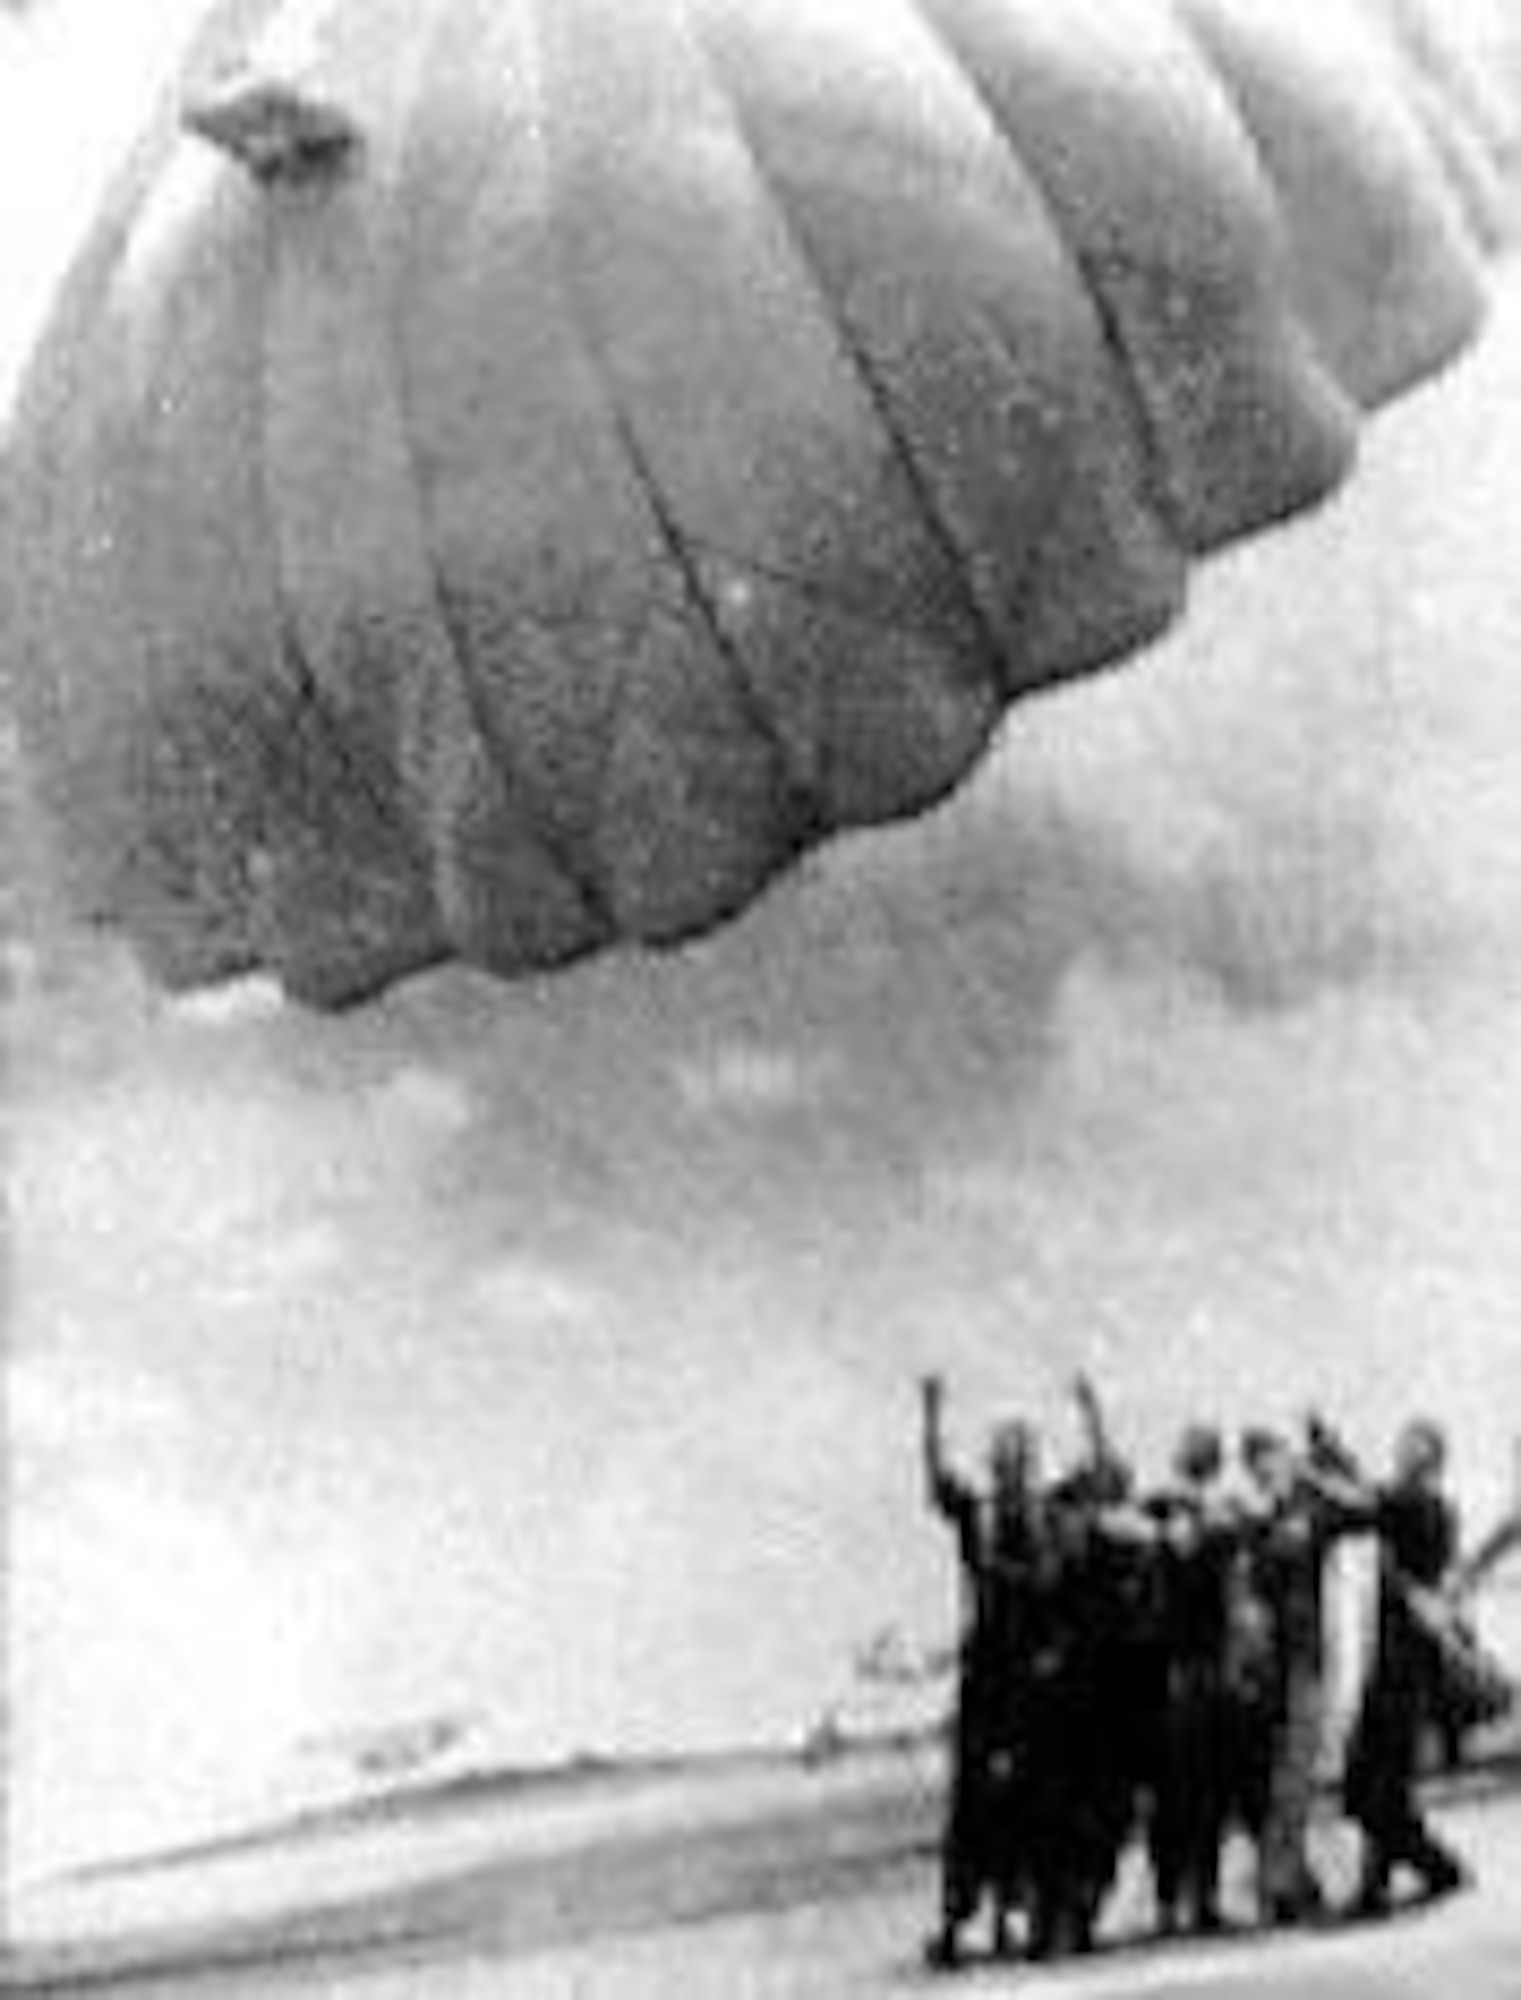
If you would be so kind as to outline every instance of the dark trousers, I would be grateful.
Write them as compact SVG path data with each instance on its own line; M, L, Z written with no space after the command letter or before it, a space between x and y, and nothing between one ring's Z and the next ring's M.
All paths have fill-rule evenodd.
M1157 1783L1150 1834L1150 1849L1159 1908L1165 1926L1181 1920L1208 1928L1218 1915L1220 1857L1227 1807L1227 1713L1218 1674L1206 1663L1182 1663L1176 1672L1164 1724L1162 1761Z
M1369 1686L1349 1752L1345 1798L1348 1815L1359 1825L1365 1840L1363 1895L1368 1902L1380 1902L1386 1897L1395 1866L1406 1865L1416 1871L1430 1891L1452 1888L1463 1876L1457 1857L1431 1833L1418 1804L1416 1788L1425 1703L1404 1677L1376 1672Z
M1028 1871L1030 1796L1027 1750L1020 1731L1011 1726L1007 1703L991 1699L979 1676L965 1681L953 1739L950 1794L942 1848L942 1925L948 1935L974 1917L985 1893L991 1891L999 1918L1023 1898Z
M1066 1658L1053 1672L1033 1674L1029 1686L1026 1849L1030 1956L1040 1960L1088 1949L1115 1860L1115 1775L1108 1765L1115 1745L1098 1717L1092 1663Z

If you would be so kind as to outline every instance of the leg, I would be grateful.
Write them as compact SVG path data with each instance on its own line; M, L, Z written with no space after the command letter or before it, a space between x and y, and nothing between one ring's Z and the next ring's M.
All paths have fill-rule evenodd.
M1421 1878L1427 1894L1433 1897L1449 1895L1465 1885L1469 1872L1455 1853L1433 1835L1413 1796L1408 1795L1400 1818L1385 1836L1386 1863L1402 1863L1415 1871Z
M1218 1927L1218 1889L1221 1831L1222 1744L1220 1695L1209 1673L1202 1667L1196 1670L1176 1700L1173 1724L1174 1750L1169 1784L1173 1794L1171 1843L1174 1849L1168 1865L1172 1874L1172 1895L1163 1903L1174 1906L1174 1922L1185 1912L1189 1928L1208 1932Z
M1261 1880L1270 1791L1273 1724L1271 1706L1263 1695L1252 1692L1233 1695L1227 1703L1227 1763L1226 1790L1222 1802L1222 1827L1233 1824L1240 1827L1253 1847L1259 1885Z
M992 1894L992 1948L995 1959L1012 1957L1015 1945L1012 1917L1027 1899L1028 1857L1027 1804L1022 1780L1023 1760L1014 1746L997 1755L988 1799L987 1876Z
M979 1742L963 1725L957 1732L949 1802L942 1844L941 1915L939 1928L925 1949L928 1962L939 1967L953 1967L960 1958L960 1931L975 1913L981 1890L986 1811L984 1760Z
M1212 1934L1221 1929L1220 1886L1223 1847L1229 1813L1228 1806L1232 1747L1229 1736L1229 1714L1226 1698L1218 1685L1212 1685L1205 1695L1202 1718L1203 1733L1200 1748L1200 1779L1194 1858L1196 1920L1199 1931Z
M1367 1843L1361 1884L1355 1908L1359 1916L1378 1917L1388 1914L1394 1868L1407 1865L1420 1877L1426 1897L1433 1899L1453 1894L1468 1884L1469 1872L1458 1856L1432 1834L1411 1797L1400 1810L1394 1810L1364 1831Z
M939 1929L929 1942L926 1955L930 1963L944 1967L953 1967L960 1958L960 1932L975 1913L978 1897L978 1879L973 1863L963 1800L958 1800L952 1812L943 1843L941 1913Z
M1221 1930L1220 1896L1221 1852L1223 1844L1223 1829L1217 1814L1201 1815L1198 1843L1193 1863L1194 1884L1193 1889L1195 1927L1201 1934L1212 1935Z
M1187 1774L1183 1764L1181 1716L1173 1706L1164 1720L1147 1840L1156 1898L1158 1930L1164 1935L1174 1935L1178 1927L1186 1864Z
M1268 1916L1275 1922L1298 1922L1317 1913L1323 1898L1308 1859L1308 1833L1321 1731L1320 1684L1312 1665L1297 1661L1290 1669L1271 1782L1268 1821L1264 1831L1263 1891Z
M1364 1850L1361 1881L1354 1912L1367 1918L1387 1914L1392 1874L1402 1846L1409 1842L1409 1822L1413 1815L1413 1737L1401 1689L1376 1673L1368 1687L1349 1751L1345 1789L1345 1810L1363 1834Z

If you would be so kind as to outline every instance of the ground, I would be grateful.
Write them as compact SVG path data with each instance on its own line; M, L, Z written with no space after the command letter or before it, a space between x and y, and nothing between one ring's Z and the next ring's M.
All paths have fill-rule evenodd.
M1521 1799L1453 1814L1449 1830L1475 1862L1481 1886L1462 1900L1381 1925L1251 1945L1239 1939L1205 1947L1117 1948L1091 1963L1050 1970L988 1966L972 1968L951 1981L921 1970L916 1946L933 1898L926 1868L880 1892L770 1916L752 1916L585 1951L552 1952L507 1967L476 1964L449 1978L447 1991L470 2000L587 2000L587 1996L744 1996L744 2000L813 2000L811 1996L951 1991L1083 1996L1144 1995L1153 2000L1286 1996L1306 2000L1521 2000ZM398 1976L324 1989L357 2000L408 2000L425 1989Z
M375 2000L656 2000L824 2000L824 1996L950 1992L1063 1996L1145 1995L1147 2000L1247 2000L1253 1995L1296 2000L1521 2000L1521 1792L1504 1787L1467 1792L1439 1808L1438 1822L1474 1865L1478 1885L1458 1899L1376 1925L1162 1948L1143 1941L1144 1886L1135 1868L1116 1897L1105 1948L1088 1962L1051 1969L974 1963L953 1979L924 1970L918 1948L934 1905L934 1862L921 1841L871 1854L847 1837L837 1853L822 1846L816 1887L781 1871L755 1907L700 1919L647 1909L631 1927L577 1939L575 1874L558 1872L559 1922L539 1929L551 1942L534 1944L505 1910L513 1895L503 1872L488 1867L370 1910L365 1930L314 1955L299 1929L266 1928L262 1950L230 1963L213 1935L154 1968L90 1976L82 1960L72 1970L15 1967L23 1991L54 1994L183 1995L189 2000ZM1351 1858L1343 1835L1322 1833L1321 1858L1337 1887L1347 1881ZM417 1920L443 1897L457 1925L446 1933ZM714 1850L701 1844L690 1854L689 1878L702 1877Z

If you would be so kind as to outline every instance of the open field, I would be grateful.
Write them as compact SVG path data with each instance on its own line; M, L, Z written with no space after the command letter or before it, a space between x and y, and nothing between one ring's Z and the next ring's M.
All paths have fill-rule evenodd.
M411 2000L434 1994L485 2000L634 1993L795 1995L891 1991L918 1983L917 1942L933 1905L938 1776L934 1754L922 1745L867 1751L819 1773L759 1759L605 1785L541 1801L490 1799L368 1828L358 1824L61 1882L15 1904L6 1989L44 1994L203 1995L228 2000L318 1993L336 2000ZM1143 1946L1149 1901L1141 1866L1128 1867L1109 1914L1104 1951L1088 1965L1020 1974L1020 1992L1419 1995L1521 2000L1521 1801L1510 1766L1470 1774L1444 1789L1439 1809L1451 1835L1474 1859L1481 1887L1459 1903L1377 1928L1163 1951ZM1351 1882L1351 1840L1328 1820L1319 1833L1322 1869L1334 1894ZM1009 1983L1007 1967L970 1972L975 1987ZM1248 1908L1237 1854L1233 1912L1244 1924Z

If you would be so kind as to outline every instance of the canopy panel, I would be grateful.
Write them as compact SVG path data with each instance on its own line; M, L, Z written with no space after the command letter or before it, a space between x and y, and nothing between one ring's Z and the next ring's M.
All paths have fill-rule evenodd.
M304 1000L341 1006L450 956L517 977L620 944L668 945L715 928L831 832L920 813L967 776L1013 702L1135 654L1179 614L1192 561L1315 505L1347 475L1363 416L1450 361L1481 323L1483 261L1503 234L1508 98L1420 0L684 0L222 0L104 209L39 348L7 442L3 537L22 725L74 900L88 917L126 929L162 980L185 986L262 966Z

